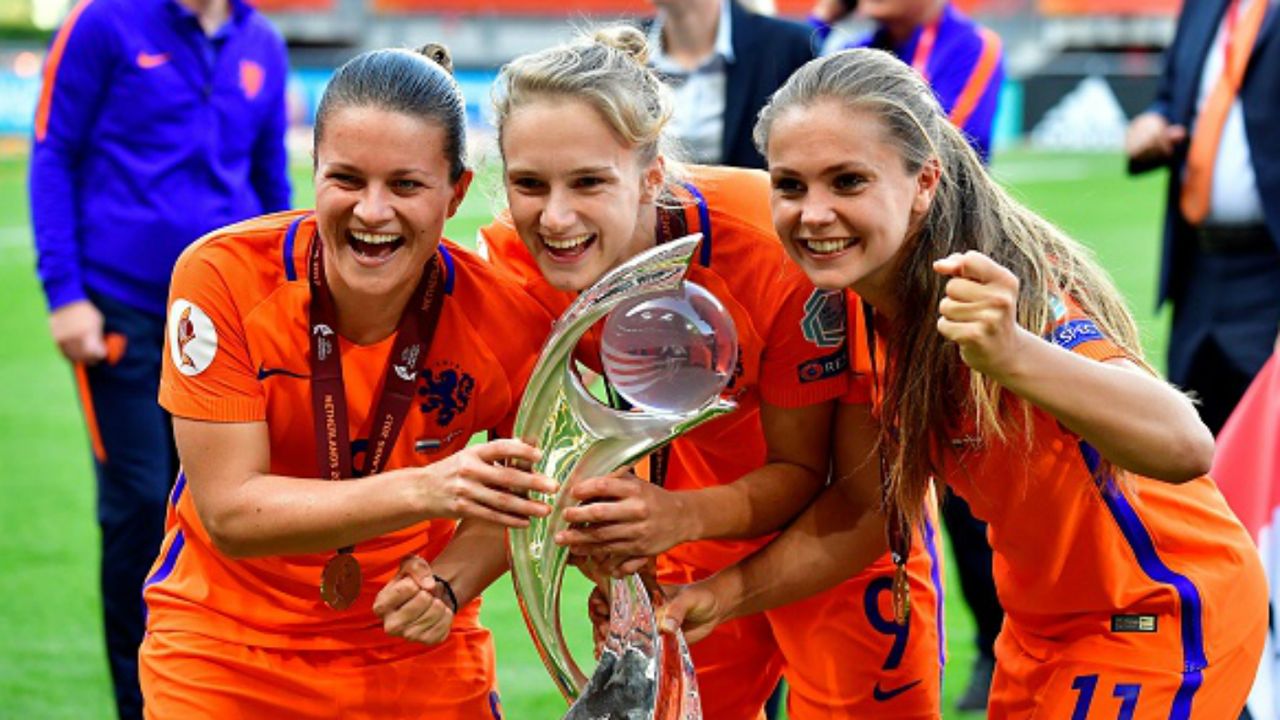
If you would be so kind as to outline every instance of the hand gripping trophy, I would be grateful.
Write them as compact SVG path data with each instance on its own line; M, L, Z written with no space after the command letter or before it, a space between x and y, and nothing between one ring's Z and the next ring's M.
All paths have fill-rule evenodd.
M544 451L536 469L561 483L557 495L541 497L554 507L546 518L532 518L528 528L509 530L508 543L517 597L539 653L557 685L571 705L565 717L577 720L698 720L702 715L692 663L682 634L661 634L655 612L664 601L660 590L648 590L637 574L611 581L609 628L597 668L589 682L568 651L560 623L560 587L568 560L568 550L553 543L554 534L565 527L562 511L576 503L569 493L576 482L630 465L696 426L735 408L719 396L736 364L736 334L731 317L709 292L683 279L701 235L692 235L657 246L612 270L579 296L556 322L535 367L517 415L514 434ZM601 353L608 381L633 407L629 411L608 407L590 396L573 366L573 352L581 336L606 314Z

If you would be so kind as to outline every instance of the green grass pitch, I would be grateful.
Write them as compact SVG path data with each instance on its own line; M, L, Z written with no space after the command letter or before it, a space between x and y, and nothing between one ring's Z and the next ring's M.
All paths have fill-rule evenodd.
M36 280L26 204L26 156L0 157L0 485L0 717L91 720L113 716L96 591L98 546L90 455L69 372L49 340L42 295ZM1163 185L1161 178L1126 179L1121 158L1111 155L1072 155L1011 151L996 156L995 173L1016 196L1095 249L1129 300L1142 328L1148 353L1162 367L1167 319L1155 313L1154 304ZM507 580L503 579L487 595L483 619L497 637L500 684L506 716L515 720L558 718L565 708L532 648ZM966 683L971 656L972 623L954 581L948 583L947 627L950 655L945 686L947 716L969 720L982 716L952 713L949 708ZM468 244L494 208L496 179L488 172L449 226L448 236ZM297 204L309 206L312 196L307 166L296 167ZM579 585L566 588L566 607L575 613L585 597Z

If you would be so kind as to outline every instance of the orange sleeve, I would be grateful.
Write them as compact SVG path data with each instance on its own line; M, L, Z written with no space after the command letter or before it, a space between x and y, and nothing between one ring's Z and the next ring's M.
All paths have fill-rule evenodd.
M1099 361L1105 361L1117 358L1129 358L1128 354L1104 335L1093 319L1086 315L1073 298L1065 295L1056 295L1052 301L1054 317L1045 335L1046 340L1065 349Z
M847 389L848 356L846 346L844 296L840 291L823 291L813 287L798 271L785 274L776 296L776 305L765 338L765 351L761 364L759 385L762 399L770 404L782 407L797 407L814 404L840 397Z
M237 311L234 293L220 269L206 257L209 246L200 242L186 251L176 264L171 284L159 400L161 405L175 416L221 422L252 422L266 419L265 398L250 357L241 316Z

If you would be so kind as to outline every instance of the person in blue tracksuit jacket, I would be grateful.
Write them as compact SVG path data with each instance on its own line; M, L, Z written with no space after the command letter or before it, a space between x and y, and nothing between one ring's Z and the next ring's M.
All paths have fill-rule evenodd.
M287 60L283 38L243 0L81 0L69 13L50 45L35 120L29 187L39 276L46 296L53 339L74 368L95 457L102 542L101 585L108 655L120 717L142 717L135 660L143 632L142 581L162 538L165 498L177 468L169 418L156 402L170 273L175 260L187 245L209 231L249 217L288 208L291 194L285 145Z

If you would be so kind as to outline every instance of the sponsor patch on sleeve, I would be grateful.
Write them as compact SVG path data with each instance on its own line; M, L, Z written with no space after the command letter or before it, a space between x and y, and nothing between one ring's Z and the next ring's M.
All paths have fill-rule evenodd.
M849 355L846 347L842 342L836 352L807 360L797 366L798 379L801 384L815 382L837 376L846 371L849 365Z
M170 357L174 365L183 375L192 376L200 374L209 367L217 352L217 335L215 327L207 314L196 305L185 299L177 299L172 304L169 311L167 329L169 336Z
M1051 341L1055 344L1066 349L1070 350L1083 343L1096 340L1103 340L1104 336L1092 320L1084 318L1069 321L1055 326L1051 331Z
M843 291L814 289L804 306L805 314L801 322L803 337L809 342L819 348L829 348L842 346L846 335L845 321L846 317L844 295Z

